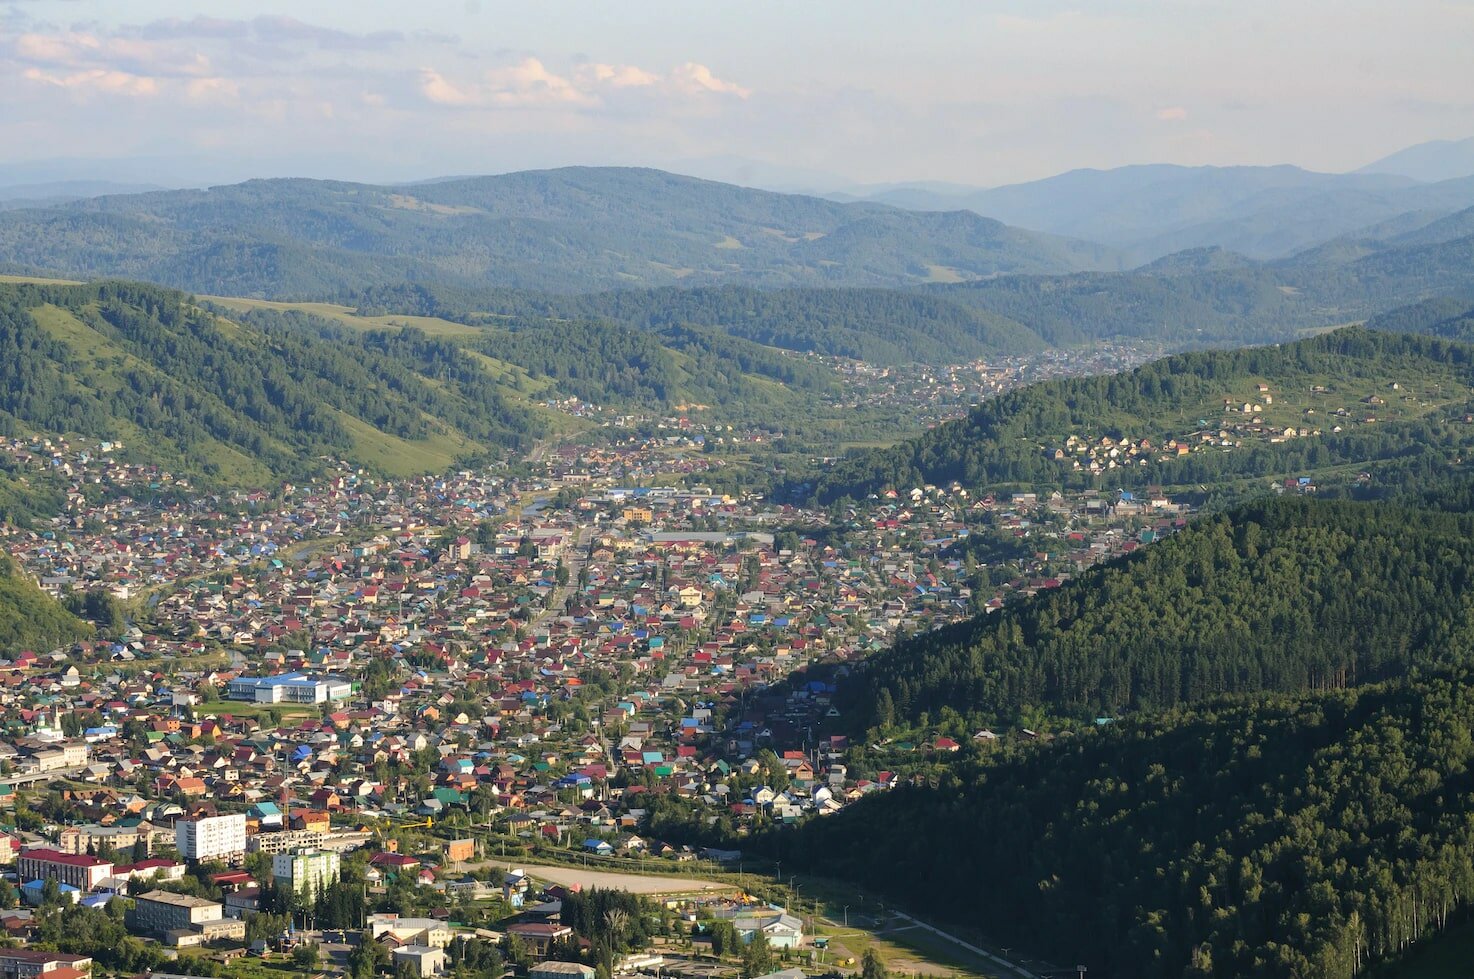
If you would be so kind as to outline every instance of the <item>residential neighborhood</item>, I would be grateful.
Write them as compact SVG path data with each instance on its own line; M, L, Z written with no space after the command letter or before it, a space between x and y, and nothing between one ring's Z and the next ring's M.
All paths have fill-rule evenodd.
M116 612L114 626L64 648L27 650L0 665L0 823L14 891L0 894L12 938L40 937L59 907L77 914L128 902L120 923L144 948L228 969L240 954L286 955L337 927L343 969L359 935L386 948L385 966L427 976L451 970L445 949L474 941L571 966L588 959L587 938L548 912L568 891L508 865L530 858L730 869L742 853L704 849L662 832L672 811L704 813L732 829L826 815L900 782L846 736L831 679L897 638L1001 607L1182 527L1188 507L1161 496L1103 492L975 497L960 485L903 487L836 510L796 507L705 488L666 438L551 452L534 465L392 480L338 466L326 477L265 492L201 494L166 471L117 462L116 445L13 439L0 444L10 463L68 481L65 516L3 531L3 547L51 595L102 595ZM729 888L661 900L669 935L704 936L707 921L730 922L744 944L755 935L785 961L817 962L816 936L782 906ZM956 750L952 738L934 738L916 752Z

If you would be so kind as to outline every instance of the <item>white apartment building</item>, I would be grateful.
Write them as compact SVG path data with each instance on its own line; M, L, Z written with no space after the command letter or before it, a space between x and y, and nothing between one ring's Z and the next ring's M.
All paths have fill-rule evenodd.
M201 861L214 859L231 860L244 856L247 848L246 815L242 813L176 821L175 827L176 846L181 856L190 861Z

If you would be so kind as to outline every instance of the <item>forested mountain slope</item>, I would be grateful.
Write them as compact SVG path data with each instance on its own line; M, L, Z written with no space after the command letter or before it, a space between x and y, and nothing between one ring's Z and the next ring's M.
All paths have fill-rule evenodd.
M1449 225L1447 235L1410 235L1388 241L1337 239L1278 262L1253 262L1220 249L1196 249L1169 256L1132 272L1000 277L984 281L931 287L930 291L955 303L991 312L1031 330L1052 345L1070 345L1101 337L1149 337L1165 339L1178 346L1237 345L1293 338L1308 330L1343 324L1431 297L1474 290L1474 237L1460 223Z
M822 500L862 496L883 490L958 481L970 489L1002 486L1131 487L1149 485L1205 486L1234 480L1293 475L1319 468L1392 459L1413 451L1450 452L1474 438L1464 419L1474 377L1474 347L1434 338L1347 328L1290 344L1230 351L1206 351L1172 356L1123 374L1045 382L1017 390L978 405L969 415L893 447L861 453L818 475L809 487ZM1092 470L1090 459L1099 461L1103 438L1135 447Z
M1337 242L1282 262L1260 263L1214 247L1178 253L1131 272L1000 276L970 283L891 289L788 288L771 290L737 286L623 290L577 295L457 287L431 283L398 284L344 294L343 301L376 312L420 312L474 323L485 317L595 319L641 328L677 323L709 326L768 345L892 363L911 361L952 362L1118 338L1147 339L1181 349L1292 340L1309 330L1339 325L1437 295L1474 291L1474 240L1460 223L1441 235L1414 235L1388 241Z
M971 727L1018 724L1027 715L1052 715L1077 721L1170 709L1227 694L1338 689L1438 668L1474 666L1474 609L1466 599L1474 573L1474 516L1390 505L1288 498L1263 502L1201 518L1186 530L1027 601L904 641L870 659L839 689L838 702L851 729L909 727L947 711L963 716Z
M800 410L802 403L835 387L834 372L797 356L707 328L691 326L665 326L642 331L616 323L542 318L489 318L481 326L457 328L453 320L431 325L436 342L467 353L465 359L505 372L511 366L546 397L576 397L592 403L617 405L641 412L666 410L680 403L699 403L733 408L784 407ZM272 333L301 334L331 343L365 347L396 358L411 346L431 340L416 318L365 318L346 311L331 319L312 311L317 304L283 308L232 300L214 300L215 304L233 311L240 321Z
M163 464L186 474L252 485L316 469L327 456L392 473L433 472L461 459L526 450L553 425L579 427L543 403L572 397L647 414L689 404L776 425L814 414L814 401L835 390L835 373L811 360L709 328L668 324L644 329L588 321L488 319L479 327L415 316L364 318L330 307L215 300L204 303L156 286L107 281L88 285L0 284L0 434L71 433L122 442L129 458ZM0 480L0 511L41 512L39 485L18 498L14 479Z
M1234 701L1131 719L1049 743L973 752L931 772L930 786L898 788L760 842L785 862L850 880L1059 962L1086 964L1092 977L1146 979L1183 977L1349 979L1378 959L1390 959L1468 910L1474 884L1474 676L1462 671L1324 694Z
M760 289L746 286L634 289L573 295L507 290L472 290L417 283L368 289L343 298L364 313L417 313L473 323L526 323L575 319L613 323L642 331L683 326L708 327L767 346L859 359L881 364L962 362L976 358L1035 352L1047 346L1043 337L999 314L961 304L928 290L804 288Z
M49 207L0 211L0 265L87 277L114 276L142 279L198 292L278 298L331 298L346 291L405 281L435 281L464 286L510 286L562 292L650 285L731 283L869 286L972 279L1002 273L1122 267L1109 249L1012 228L969 212L919 214L875 204L842 204L817 198L770 193L650 170L619 168L566 168L393 187L310 180L260 180L202 190L113 196Z
M328 342L294 330L261 331L216 317L177 292L138 284L107 282L84 286L0 285L0 432L71 433L120 441L133 456L206 476L228 476L239 483L255 483L316 465L316 456L329 455L396 473L438 469L461 457L529 444L539 420L504 400L494 379L450 344L420 335L387 352L366 341Z
M1474 343L1474 298L1466 297L1440 297L1397 309L1370 319L1366 325L1370 329L1423 334Z

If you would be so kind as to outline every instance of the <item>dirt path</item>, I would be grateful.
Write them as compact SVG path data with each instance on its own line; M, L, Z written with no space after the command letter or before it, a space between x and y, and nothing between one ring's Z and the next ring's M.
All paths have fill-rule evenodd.
M522 862L512 863L505 860L481 861L480 866L488 866L503 870L522 869L536 879L565 886L577 885L588 888L620 889L639 894L722 893L736 890L730 885L697 879L618 872L562 866L553 866Z

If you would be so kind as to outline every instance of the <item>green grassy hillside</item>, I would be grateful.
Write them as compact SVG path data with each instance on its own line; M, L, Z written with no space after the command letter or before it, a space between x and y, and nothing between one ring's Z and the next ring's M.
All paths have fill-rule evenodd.
M10 657L25 650L42 652L90 635L92 627L71 614L22 575L8 556L0 553L0 656Z
M169 290L121 282L82 286L7 285L0 288L0 404L0 430L69 433L121 441L132 457L251 485L314 466L320 456L331 455L395 474L440 469L459 458L528 446L541 429L539 418L503 398L496 380L447 342L427 337L387 352L361 342L328 342L304 333L265 331L216 316Z

